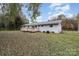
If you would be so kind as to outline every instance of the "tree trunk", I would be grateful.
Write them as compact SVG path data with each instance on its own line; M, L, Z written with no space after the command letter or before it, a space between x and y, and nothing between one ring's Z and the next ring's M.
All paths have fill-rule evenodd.
M78 33L79 31L79 23L78 25Z

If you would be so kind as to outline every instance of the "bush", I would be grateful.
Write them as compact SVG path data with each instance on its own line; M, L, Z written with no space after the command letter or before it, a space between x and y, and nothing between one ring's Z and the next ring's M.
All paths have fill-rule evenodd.
M45 31L42 32L45 33Z
M53 31L52 33L54 33Z
M59 33L64 34L64 32L62 31Z
M50 33L48 30L46 33Z

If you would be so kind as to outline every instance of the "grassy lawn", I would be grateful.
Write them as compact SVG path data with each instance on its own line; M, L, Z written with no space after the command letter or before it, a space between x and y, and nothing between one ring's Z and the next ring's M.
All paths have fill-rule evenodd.
M60 56L64 55L68 56L69 55L79 55L79 33L74 31L65 31L64 34L57 34L49 33L51 34L43 33L31 33L16 31L0 31L0 55L12 55L10 56L15 55L28 55L26 56L30 55L34 56L33 55L35 56L37 55L40 56L38 55L42 56L44 55L45 56L49 55L50 57L50 55L54 56L52 55L57 56L58 56L62 55Z

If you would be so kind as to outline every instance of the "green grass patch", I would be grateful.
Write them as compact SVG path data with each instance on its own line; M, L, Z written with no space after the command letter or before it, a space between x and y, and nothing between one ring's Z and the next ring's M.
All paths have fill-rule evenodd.
M59 34L49 33L50 34L44 33L30 33L26 32L14 31L0 31L0 55L5 55L5 56L9 55L13 56L11 55L15 55L17 56L21 55L25 56L23 55L27 56L30 55L34 56L32 55L36 56L40 56L38 55L43 56L72 56L70 55L76 56L74 55L79 56L79 32L73 31L64 31L64 32L63 34Z

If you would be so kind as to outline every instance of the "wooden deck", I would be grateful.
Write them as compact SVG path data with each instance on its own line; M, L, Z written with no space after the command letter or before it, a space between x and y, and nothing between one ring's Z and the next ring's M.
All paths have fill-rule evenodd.
M21 28L21 31L28 32L38 32L40 30L37 28Z

